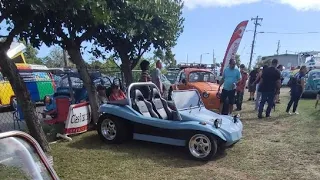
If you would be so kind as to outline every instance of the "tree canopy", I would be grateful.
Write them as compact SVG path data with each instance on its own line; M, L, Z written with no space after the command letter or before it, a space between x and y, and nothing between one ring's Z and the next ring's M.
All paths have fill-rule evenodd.
M38 53L38 50L31 45L32 44L27 43L24 41L21 42L26 45L26 49L24 53L25 59L26 57L26 62L30 64L43 64L43 62L41 58L37 57Z
M32 24L38 17L43 15L52 2L51 0L44 1L40 0L30 0L26 1L20 0L1 0L0 5L0 22L1 24L0 29L2 40L0 43L0 65L3 75L7 77L11 85L17 99L18 103L22 108L22 112L28 128L29 132L39 143L44 151L49 151L50 149L39 120L36 111L34 104L31 100L30 95L25 84L20 75L16 66L12 60L7 56L7 52L11 44L16 37L22 32L27 29L28 25Z
M175 46L177 39L182 32L183 28L182 8L183 4L181 0L166 0L156 1L134 0L128 0L121 4L121 11L113 11L113 18L110 23L110 27L106 26L105 25L97 39L97 44L101 45L107 50L113 50L115 56L120 58L122 62L122 70L125 75L127 83L132 83L132 76L131 71L138 63L145 52L149 51L151 47L158 49L170 48Z

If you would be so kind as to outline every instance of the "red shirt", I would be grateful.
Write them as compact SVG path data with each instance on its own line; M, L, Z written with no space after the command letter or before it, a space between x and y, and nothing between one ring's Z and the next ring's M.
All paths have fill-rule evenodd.
M244 91L246 85L247 79L248 81L248 76L247 72L243 71L241 71L241 79L237 85L237 86L236 90L241 92L245 92Z
M126 95L122 92L124 91L119 90L119 92L117 93L112 93L110 97L109 98L110 101L116 101L126 99Z

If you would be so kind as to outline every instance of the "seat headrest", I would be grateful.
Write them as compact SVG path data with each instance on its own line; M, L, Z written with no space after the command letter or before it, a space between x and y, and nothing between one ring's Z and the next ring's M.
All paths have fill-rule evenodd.
M135 97L134 95L135 100L140 101L144 101L145 100L143 95L140 90L136 89L135 91L135 95L134 93Z
M160 92L159 92L157 88L153 88L152 94L153 92L153 98L161 98Z

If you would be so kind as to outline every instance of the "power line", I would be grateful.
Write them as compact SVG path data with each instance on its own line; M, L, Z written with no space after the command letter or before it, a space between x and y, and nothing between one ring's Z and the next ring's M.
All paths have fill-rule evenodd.
M320 34L320 32L315 31L317 32L274 32L260 31L262 32L258 32L256 33L267 34L285 34L296 35L311 34ZM246 32L254 32L254 30L246 30Z
M251 22L252 21L254 20L254 24L255 26L253 38L252 45L251 49L250 58L248 69L250 70L251 69L251 65L253 56L253 54L255 43L257 32L257 27L262 25L258 22L263 20L263 18L259 18L259 16L255 17L257 18L251 18Z

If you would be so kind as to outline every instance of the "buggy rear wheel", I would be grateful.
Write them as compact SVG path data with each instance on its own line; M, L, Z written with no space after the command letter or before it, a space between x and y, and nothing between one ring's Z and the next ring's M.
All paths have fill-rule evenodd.
M217 152L217 141L215 137L211 135L209 135L202 133L198 133L200 134L194 134L189 140L187 146L189 154L193 159L203 161L207 161L211 159Z

